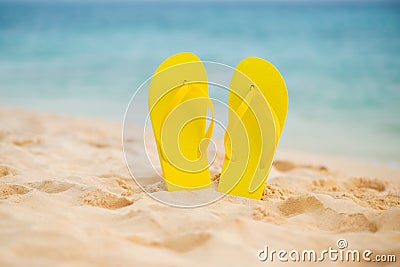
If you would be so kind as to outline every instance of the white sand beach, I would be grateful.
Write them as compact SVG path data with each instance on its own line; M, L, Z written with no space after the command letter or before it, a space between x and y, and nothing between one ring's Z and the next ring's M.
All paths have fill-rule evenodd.
M0 266L207 266L266 266L272 263L258 261L257 253L267 245L271 249L299 250L312 249L319 251L332 247L337 249L337 239L346 239L349 249L370 250L375 254L396 255L400 261L400 171L383 165L317 155L296 151L279 150L269 177L263 200L252 200L228 196L212 204L200 208L184 209L166 206L147 196L135 183L128 171L123 158L121 136L121 123L2 108L0 114ZM353 262L331 262L327 259L319 265L351 266ZM156 187L155 191L173 198L177 192L171 193ZM361 262L356 266L376 266L378 262ZM295 262L294 266L310 264ZM395 262L384 266L397 266ZM274 264L280 263L276 258Z

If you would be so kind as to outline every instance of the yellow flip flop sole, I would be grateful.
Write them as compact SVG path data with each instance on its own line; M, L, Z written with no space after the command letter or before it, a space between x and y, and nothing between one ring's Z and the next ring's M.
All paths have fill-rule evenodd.
M165 60L157 69L150 82L148 94L148 103L151 121L167 191L203 189L211 186L209 167L206 151L212 132L214 123L212 119L209 126L206 130L206 118L208 109L214 114L212 103L208 95L208 88L206 71L200 59L192 53L184 52L172 56Z
M218 191L233 195L257 199L261 199L280 136L285 122L288 109L288 95L285 83L279 71L269 62L260 58L250 57L241 61L236 68L231 80L228 103L229 109L227 130L224 138L226 154L218 187Z

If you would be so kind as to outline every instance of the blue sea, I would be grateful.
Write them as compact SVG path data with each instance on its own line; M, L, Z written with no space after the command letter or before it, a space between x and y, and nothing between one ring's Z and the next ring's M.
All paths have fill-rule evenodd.
M289 93L289 112L280 147L312 151L400 164L400 5L395 3L268 3L113 3L61 3L8 3L0 2L0 106L15 106L29 109L97 117L121 121L130 98L140 84L148 78L166 57L182 51L192 51L204 60L220 62L235 67L244 57L255 56L267 59L277 67L285 79Z

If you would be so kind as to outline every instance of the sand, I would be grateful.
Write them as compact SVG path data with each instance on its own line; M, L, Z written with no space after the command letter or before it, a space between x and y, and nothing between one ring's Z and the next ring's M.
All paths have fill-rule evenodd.
M257 253L267 245L270 249L302 250L307 249L322 250L331 247L337 249L337 239L346 239L349 249L371 250L374 254L394 254L400 262L400 170L382 165L279 149L268 182L263 199L258 201L229 196L204 207L192 209L181 209L163 205L146 195L133 181L124 162L121 146L121 123L56 115L1 108L0 116L0 266L266 266L272 263L258 261ZM167 193L161 185L152 184L152 192L173 199L178 193ZM333 263L326 259L321 265L354 265L354 263L339 262ZM374 266L378 263L364 263L357 266ZM309 263L283 263L296 266ZM394 262L384 266L397 266ZM134 139L131 148L135 150ZM199 191L199 195L207 193ZM280 261L274 260L275 265Z

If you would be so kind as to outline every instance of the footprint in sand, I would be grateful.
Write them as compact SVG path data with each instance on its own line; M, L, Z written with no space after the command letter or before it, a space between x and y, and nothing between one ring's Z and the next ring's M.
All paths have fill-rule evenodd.
M375 222L370 221L365 214L360 213L356 213L354 214L348 214L344 215L344 218L340 221L338 229L339 229L338 232L362 232L367 231L375 233L378 229L378 228Z
M118 209L132 204L133 202L125 197L121 197L116 195L109 192L104 191L100 189L96 189L82 196L83 202L88 205L108 209Z
M296 164L292 162L283 160L277 160L273 162L273 166L279 171L284 172L290 171L297 168L303 168L315 170L315 171L326 172L328 171L328 168L324 166L315 166L307 164Z
M333 192L342 191L344 190L340 183L338 183L337 179L323 178L321 179L320 179L312 181L311 186L311 190L314 192Z
M280 204L278 207L281 213L285 216L292 216L308 212L314 212L318 210L322 210L324 207L322 203L317 197L313 196L300 196L298 197L291 197Z
M296 164L293 163L289 161L277 160L273 162L273 166L279 171L286 172L284 171L289 171L295 169L297 167Z
M19 194L19 195L28 193L30 191L29 188L26 187L21 185L13 184L8 184L0 183L0 199L4 199L10 197L8 196Z
M169 249L173 250L177 252L187 252L206 243L211 237L212 236L208 233L204 232L197 232L192 233L188 233L175 236L167 239L162 242L161 245L162 246Z
M300 196L290 198L283 202L278 207L282 215L288 217L297 218L294 216L306 213L310 216L314 217L315 227L321 230L339 233L350 232L374 232L378 231L378 227L375 222L369 219L366 214L361 212L351 213L343 213L331 208L325 207L323 203L315 196Z
M44 180L46 181L37 182L27 183L28 186L36 189L43 192L50 193L58 193L63 192L75 186L75 185L70 183L64 182L60 182L53 180Z
M188 233L178 234L171 237L159 240L149 239L136 235L127 237L128 240L135 243L147 246L162 247L173 251L182 253L190 251L204 244L211 238L211 234L204 232L194 232L192 233Z
M94 141L89 141L88 144L93 147L101 149L104 148L108 148L110 145L106 143L102 142Z
M350 187L365 188L367 188L375 190L381 192L385 190L386 188L385 183L378 179L372 179L360 177L355 177L357 178L353 178L351 181Z
M31 137L27 137L25 138L15 139L13 142L13 144L17 146L21 146L21 147L33 144L42 144L43 142L42 138L35 136Z
M348 182L345 185L348 191L356 198L360 205L378 210L386 210L392 207L400 207L400 189L391 182L380 179L374 178L370 178L356 177L358 178L353 178ZM391 190L387 190L388 187Z
M333 232L338 233L353 232L370 232L374 233L379 230L376 222L370 219L368 213L367 215L362 212L348 213L339 212L330 208L326 208L319 211L310 214L314 217L315 226L320 230Z
M6 176L11 175L15 175L16 173L16 171L10 167L3 165L1 165L0 168L0 178Z

